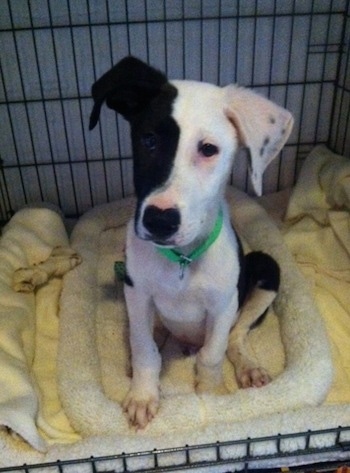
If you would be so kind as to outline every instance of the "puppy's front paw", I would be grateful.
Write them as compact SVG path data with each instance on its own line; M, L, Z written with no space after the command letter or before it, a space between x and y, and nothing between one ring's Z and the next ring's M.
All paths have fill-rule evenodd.
M271 379L268 373L264 368L258 367L249 368L243 369L237 374L237 379L239 387L243 388L258 387L262 387L270 383Z
M130 424L138 429L144 429L147 425L155 416L158 410L159 406L159 392L157 391L153 393L139 392L135 390L131 389L123 402L123 408L127 415Z
M26 293L33 292L36 287L45 283L48 279L48 275L46 271L42 270L38 267L33 267L29 268L20 268L14 272L12 284L13 288L16 292L22 292Z

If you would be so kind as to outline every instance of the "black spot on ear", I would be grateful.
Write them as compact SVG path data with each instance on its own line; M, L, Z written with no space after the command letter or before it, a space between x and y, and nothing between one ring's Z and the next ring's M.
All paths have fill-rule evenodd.
M268 144L269 144L270 140L269 136L268 138L267 136L264 140L263 145L260 149L260 156L262 157L265 152L265 149Z
M276 118L273 116L269 116L269 123L271 124L275 124L276 122Z

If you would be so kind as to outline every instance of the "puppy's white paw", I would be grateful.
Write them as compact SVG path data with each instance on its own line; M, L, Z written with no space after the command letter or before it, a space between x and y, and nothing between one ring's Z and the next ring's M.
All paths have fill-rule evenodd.
M14 290L17 292L22 292L26 293L33 292L36 287L45 283L48 279L48 274L44 271L39 268L31 267L33 268L20 268L14 272L12 285Z
M238 383L241 388L262 387L270 383L271 379L268 373L264 368L258 367L249 368L243 369L237 374L237 379Z
M159 406L159 392L157 391L153 393L141 392L131 389L123 402L123 408L127 415L130 424L138 429L144 429L147 425L155 416L158 410Z

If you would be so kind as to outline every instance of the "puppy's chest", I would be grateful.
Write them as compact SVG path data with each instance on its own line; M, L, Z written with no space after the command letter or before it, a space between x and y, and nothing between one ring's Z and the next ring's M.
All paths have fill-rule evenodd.
M184 320L197 322L204 319L208 311L220 312L230 305L233 299L238 297L237 285L240 272L240 264L236 241L223 231L215 245L211 246L207 252L198 259L193 261L182 270L178 262L170 261L158 252L154 246L135 237L134 233L130 230L127 248L127 264L131 277L134 281L134 291L141 290L150 296L161 314L166 317L175 320Z
M186 268L185 273L181 280L177 273L177 268L172 268L172 270L165 271L161 279L150 281L150 288L153 300L157 308L164 317L174 320L198 321L205 317L207 309L215 304L216 294L215 288L210 280L203 275L193 274L192 268Z
M239 271L233 253L230 264L220 264L209 256L205 256L198 261L193 262L182 270L180 264L159 259L146 283L158 310L166 317L176 320L197 321L203 319L208 311L220 311L231 302L232 298L237 295L237 283Z

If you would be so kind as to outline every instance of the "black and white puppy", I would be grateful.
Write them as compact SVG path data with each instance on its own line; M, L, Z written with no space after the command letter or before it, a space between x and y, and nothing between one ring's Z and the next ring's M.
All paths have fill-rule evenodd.
M279 285L279 268L272 258L262 253L253 253L244 259L238 237L232 227L224 195L236 151L242 145L249 150L252 182L257 193L261 195L263 171L284 145L291 131L293 119L288 111L249 90L232 85L224 87L193 81L168 81L165 75L135 58L127 57L102 76L92 87L94 105L90 120L90 130L96 126L103 102L130 121L134 164L134 183L137 199L135 218L128 226L126 248L127 274L125 293L129 319L133 375L130 389L123 406L132 424L143 429L156 413L159 405L159 380L161 358L153 337L154 313L158 313L165 327L182 342L199 347L196 362L196 392L223 392L222 365L226 350L235 367L238 382L241 387L261 386L269 382L268 373L258 366L247 348L246 336L274 299Z

